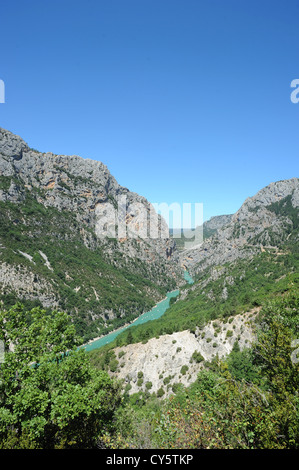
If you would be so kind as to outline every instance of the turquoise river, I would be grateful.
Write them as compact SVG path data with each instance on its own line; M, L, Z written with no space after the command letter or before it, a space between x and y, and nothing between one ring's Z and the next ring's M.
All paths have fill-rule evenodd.
M132 326L139 325L148 322L148 321L157 319L161 317L169 307L170 303L170 299L173 297L177 297L179 293L179 289L166 293L166 298L161 301L148 312L142 314L135 320L131 323L108 334L98 339L92 341L84 345L85 350L88 351L101 348L103 346L115 340L118 335ZM193 280L189 273L185 270L184 275L185 280L190 284L192 284Z

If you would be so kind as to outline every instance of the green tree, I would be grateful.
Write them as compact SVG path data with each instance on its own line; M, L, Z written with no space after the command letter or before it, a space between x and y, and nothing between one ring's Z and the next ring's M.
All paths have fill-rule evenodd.
M262 309L260 322L261 326L258 335L258 341L254 348L255 360L261 367L264 374L267 377L269 385L274 392L283 396L286 391L295 394L299 386L299 369L298 364L292 362L292 340L296 338L297 330L299 322L299 295L295 292L291 292L286 295L269 303Z
M94 446L99 435L111 425L114 413L120 401L119 388L109 377L106 372L93 369L83 349L76 349L80 341L76 336L75 327L65 313L55 311L50 315L40 308L35 308L28 312L19 304L6 311L0 311L0 338L6 345L5 358L0 370L0 447L5 448L31 447L44 448L89 448Z
M131 330L129 330L127 336L127 338L126 343L129 344L133 343L133 336Z

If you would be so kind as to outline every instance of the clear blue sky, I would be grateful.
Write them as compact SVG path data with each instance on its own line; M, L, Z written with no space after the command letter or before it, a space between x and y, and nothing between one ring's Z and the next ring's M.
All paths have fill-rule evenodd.
M0 105L0 126L20 135L35 149L62 154L74 154L104 162L120 184L143 195L152 202L202 202L204 206L204 220L219 214L236 212L246 198L271 182L298 176L299 146L299 105L291 102L291 81L299 77L299 1L254 0L34 0L2 0L0 12L0 77L5 83L5 103Z

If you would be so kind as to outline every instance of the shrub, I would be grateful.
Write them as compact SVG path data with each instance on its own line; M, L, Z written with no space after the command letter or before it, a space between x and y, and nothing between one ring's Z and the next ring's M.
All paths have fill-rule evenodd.
M187 365L183 365L180 371L181 374L184 375L185 375L189 368Z
M192 353L191 362L195 361L193 362L199 363L203 361L204 359L204 358L199 351L194 351L193 355Z
M137 385L138 387L142 386L143 382L143 378L139 378L137 382Z
M118 361L116 359L112 359L109 365L110 371L112 372L116 372L118 365Z

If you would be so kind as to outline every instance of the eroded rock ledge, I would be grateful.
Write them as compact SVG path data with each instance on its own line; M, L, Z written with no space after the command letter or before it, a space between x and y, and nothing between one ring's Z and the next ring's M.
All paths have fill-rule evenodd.
M231 352L237 340L241 350L251 345L255 337L254 328L254 320L259 310L258 308L243 314L228 318L226 322L214 320L201 329L197 328L194 335L188 330L150 339L146 344L142 343L132 344L114 349L118 363L118 370L111 374L124 381L124 385L130 384L131 388L127 391L131 394L148 389L151 393L156 392L162 387L166 395L173 393L173 384L180 383L187 387L196 380L198 372L204 367L204 361L210 361L217 355L221 359ZM193 358L194 352L198 359L202 357L199 363Z

